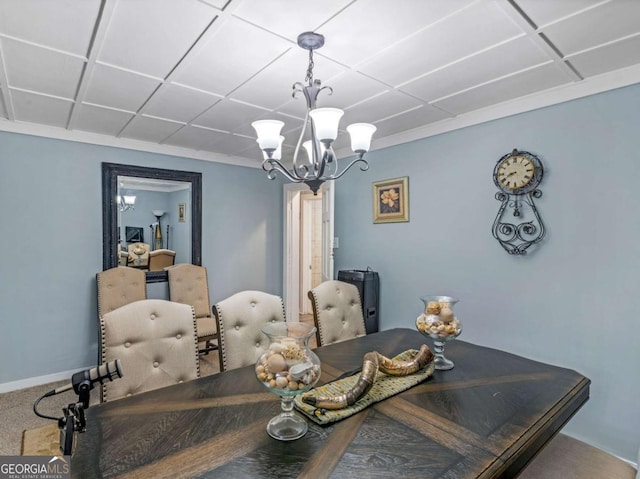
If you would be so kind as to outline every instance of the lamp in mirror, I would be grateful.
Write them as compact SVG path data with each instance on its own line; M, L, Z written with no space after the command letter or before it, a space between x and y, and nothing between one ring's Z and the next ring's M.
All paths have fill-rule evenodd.
M152 214L156 217L154 236L154 250L163 249L163 239L161 225L160 221L162 217L166 212L162 210L152 210Z
M275 179L276 173L280 173L290 181L308 185L315 195L325 181L338 179L356 163L360 163L360 170L365 171L369 168L364 156L370 147L372 137L377 127L367 123L356 123L346 127L351 139L351 149L358 156L339 172L338 160L332 146L338 135L339 122L344 112L337 108L316 108L318 94L325 90L331 95L331 87L321 87L321 81L313 78L313 51L324 45L324 36L313 32L304 32L298 36L298 46L309 51L309 62L305 79L307 85L298 82L293 85L293 98L303 92L306 102L306 113L302 129L295 148L292 169L287 169L282 162L282 145L285 138L280 132L285 125L283 121L267 119L251 123L257 134L257 142L263 153L262 167L267 173L268 179ZM306 150L307 156L299 155L301 145ZM305 135L309 126L309 138Z

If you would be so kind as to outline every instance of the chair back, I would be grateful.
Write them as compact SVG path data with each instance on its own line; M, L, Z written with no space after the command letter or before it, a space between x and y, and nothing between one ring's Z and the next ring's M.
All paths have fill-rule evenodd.
M194 307L196 318L196 330L199 341L204 342L206 346L199 352L207 352L215 349L218 347L211 341L217 338L217 326L210 305L207 271L205 267L191 264L178 264L168 269L169 296L171 301L190 305Z
M102 386L102 401L108 401L198 378L200 373L195 328L195 313L191 306L163 300L152 299L133 302L107 313L101 319L102 353L101 364L117 359L121 361L123 377L111 382L105 382Z
M149 252L148 265L149 271L160 271L167 267L174 265L175 260L176 252L168 249L160 249Z
M119 266L97 273L96 277L97 287L98 316L101 317L110 312L132 302L146 299L147 295L146 286L146 276L144 272L140 270L132 268Z
M283 301L281 297L258 291L241 291L217 303L215 308L218 325L220 365L222 371L243 367L255 363L261 354L267 350L270 341L261 330L262 325L271 322L285 321L285 313Z
M366 335L365 324L359 292L355 285L335 280L331 280L322 283L308 292L308 296L312 303L315 326L317 330L316 335L318 346L322 346Z

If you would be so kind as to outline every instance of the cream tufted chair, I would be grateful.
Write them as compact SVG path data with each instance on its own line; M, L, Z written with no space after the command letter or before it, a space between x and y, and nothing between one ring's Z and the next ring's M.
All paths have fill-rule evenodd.
M255 363L259 357L268 347L268 339L261 330L262 325L271 322L285 321L285 314L283 300L278 296L258 291L241 291L214 305L218 322L220 366L222 371L238 368Z
M96 277L98 298L98 314L100 318L107 313L132 302L146 299L147 295L146 286L146 276L143 271L126 267L116 267L97 273Z
M195 325L195 314L192 306L162 300L142 300L121 307L106 314L101 319L102 355L101 364L117 359L121 361L123 377L111 382L105 382L102 386L102 400L106 402L139 393L199 378L199 366Z
M165 249L158 249L148 253L148 267L149 271L161 271L165 268L174 265L176 252L171 250Z
M360 297L357 287L351 284L335 280L331 280L322 283L308 292L308 296L312 303L315 325L317 330L316 335L318 346L322 346L366 335L365 325Z
M168 269L169 296L171 301L192 305L196 315L196 330L199 342L203 342L206 346L199 352L207 354L218 347L213 341L218 338L216 321L213 316L210 304L207 271L205 267L191 264L180 264Z

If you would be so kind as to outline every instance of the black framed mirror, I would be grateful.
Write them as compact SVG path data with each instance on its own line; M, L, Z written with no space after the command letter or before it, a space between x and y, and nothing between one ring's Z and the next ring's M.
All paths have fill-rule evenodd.
M190 190L188 201L178 204L176 208L178 217L177 221L191 222L190 234L191 246L189 263L201 266L202 207L202 173L108 163L102 163L103 235L103 271L119 265L121 253L121 244L125 233L119 222L122 200L118 201L121 193L126 196L126 192L119 191L123 179L139 179L151 182L156 181L164 181L176 183L185 183ZM146 271L146 279L148 283L167 281L167 271ZM160 238L152 236L154 224L160 225L161 221L158 217L157 222L150 225L151 231L149 242L153 239L163 249L162 230L159 226ZM151 216L155 215L156 211L148 210ZM169 240L169 231L167 226L167 244Z

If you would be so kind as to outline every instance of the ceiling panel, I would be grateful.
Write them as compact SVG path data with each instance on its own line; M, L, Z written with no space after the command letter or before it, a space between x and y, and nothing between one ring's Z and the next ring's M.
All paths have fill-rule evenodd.
M78 85L85 63L83 59L65 54L24 43L10 40L5 38L2 42L2 49L10 88L14 87L71 99L75 97Z
M223 98L219 96L175 84L166 84L149 101L142 110L142 113L175 121L188 122L194 119Z
M326 41L322 51L329 56L346 65L354 66L378 54L398 42L438 21L447 15L471 3L471 0L436 1L427 2L423 0L367 0L352 3L349 7L318 29L319 33L325 35Z
M81 104L76 107L77 113L72 129L93 132L116 137L133 116L132 113L86 104Z
M238 7L233 11L233 15L255 25L284 37L292 41L296 41L299 34L306 31L314 31L350 3L352 0L324 0L320 2L297 2L293 3L289 0L246 0L239 3Z
M259 166L260 155L251 122L271 117L285 121L283 155L292 154L305 114L305 100L291 97L293 82L305 82L310 52L297 47L297 34L311 29L326 35L325 45L314 53L313 77L333 89L333 95L320 94L317 105L344 108L342 128L355 121L376 123L373 148L387 146L550 104L549 100L560 102L640 82L640 0L329 0L321 2L294 2L283 0L0 0L0 119L0 129L92 141L100 134L132 148L174 154L178 145L185 156L239 164ZM350 151L348 135L342 130L334 148Z
M213 93L225 95L237 88L287 50L293 46L291 43L263 30L254 27L240 20L229 18L226 22L217 27L208 41L187 63L176 75L174 81Z
M156 143L159 143L171 135L184 126L184 123L172 122L157 118L153 118L145 116L137 116L125 127L120 136L125 138L129 138Z
M161 78L166 77L193 45L211 21L215 18L219 11L196 0L137 0L133 1L121 1L116 4L103 45L98 58L102 62ZM149 51L162 51L163 55L150 55Z
M358 104L346 110L341 125L345 126L352 123L361 122L375 122L400 113L416 107L422 105L422 102L403 93L392 90L384 93L374 98Z
M100 9L101 0L58 0L54 1L46 0L7 0L0 2L0 33L31 42L79 55L86 55L96 23Z
M221 132L217 132L207 129L191 125L187 125L170 136L166 138L163 142L165 144L200 150L203 145L210 143L218 139L222 138L225 134Z
M609 2L551 25L542 29L542 33L557 47L562 54L567 55L603 44L630 35L640 33L640 1L618 0Z
M249 124L258 115L263 114L264 110L259 109L253 106L241 103L231 100L222 100L197 118L192 122L192 124L229 132L235 132L239 126Z
M549 61L548 56L528 37L520 37L450 65L402 86L400 90L420 98L425 101L432 101L472 87L517 71Z
M11 95L15 119L22 122L30 122L58 127L59 128L66 128L73 103L62 99L35 94L18 90L11 90Z
M233 135L225 135L216 141L208 144L203 145L203 149L218 153L232 155L236 155L243 151L245 151L249 148L257 146L254 138L248 138L243 136ZM256 158L260 159L260 153L256 148Z
M568 60L584 77L588 77L630 66L632 66L640 63L640 34L631 38L594 49L568 57Z
M459 114L476 110L494 104L500 103L530 94L540 89L549 89L568 82L568 78L564 72L559 70L555 64L546 64L478 87L433 103L433 105L455 114Z
M391 85L403 84L434 70L491 46L522 34L521 30L506 16L503 10L491 3L476 3L400 43L389 48L364 65L359 68L364 73L382 80Z
M541 27L547 24L592 7L595 5L603 2L603 0L513 0L534 23L537 27Z
M96 64L90 78L84 100L90 103L136 112L143 105L160 84L159 80L117 69L104 65Z
M429 105L425 105L385 120L380 121L375 123L376 129L376 137L381 138L413 129L418 125L426 125L451 117L446 112Z

